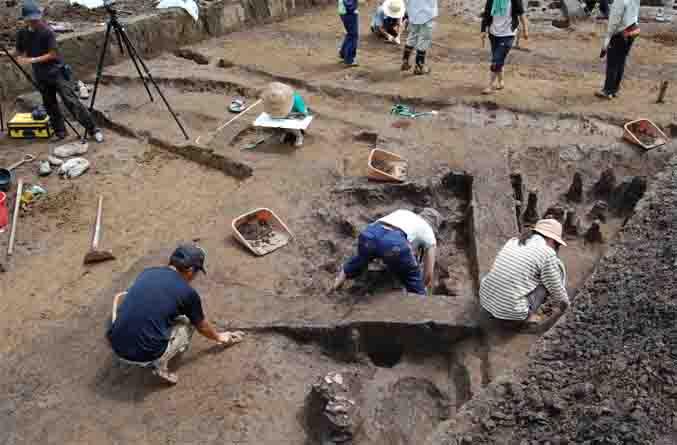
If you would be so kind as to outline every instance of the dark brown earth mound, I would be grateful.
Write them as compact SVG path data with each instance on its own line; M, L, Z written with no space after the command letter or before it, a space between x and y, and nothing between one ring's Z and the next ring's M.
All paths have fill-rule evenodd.
M605 258L575 300L573 307L563 320L545 336L533 351L530 365L509 381L498 382L490 386L484 394L467 404L458 416L438 430L427 443L434 444L642 444L677 443L677 351L677 279L674 271L677 258L677 210L672 204L677 196L677 159L673 159L667 170L659 176L650 191L638 207L636 214L621 232L612 254Z

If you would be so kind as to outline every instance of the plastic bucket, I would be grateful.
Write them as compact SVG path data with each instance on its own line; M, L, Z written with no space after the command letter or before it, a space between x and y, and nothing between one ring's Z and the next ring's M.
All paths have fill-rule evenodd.
M9 191L12 181L12 174L10 170L4 168L0 168L0 191Z
M9 212L7 207L6 198L7 198L6 193L0 192L0 231L4 230L4 228L8 225L9 219Z

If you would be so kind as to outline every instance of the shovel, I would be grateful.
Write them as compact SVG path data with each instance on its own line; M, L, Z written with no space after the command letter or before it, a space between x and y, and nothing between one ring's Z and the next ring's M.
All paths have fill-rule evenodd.
M12 170L13 170L27 162L31 162L35 160L35 156L30 154L26 154L23 159L13 164L6 168L0 168L0 191L6 191L10 188L12 180Z
M99 250L98 246L101 238L101 227L103 198L101 195L99 198L96 219L94 227L90 251L85 256L84 261L84 265L98 263L115 259L115 257L111 251L103 250Z

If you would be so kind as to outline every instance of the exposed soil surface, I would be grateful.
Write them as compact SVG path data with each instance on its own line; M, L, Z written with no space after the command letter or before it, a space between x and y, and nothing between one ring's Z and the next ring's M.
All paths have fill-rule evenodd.
M528 51L510 53L506 90L488 99L480 96L488 70L487 51L480 48L475 12L469 6L445 4L435 32L430 77L399 73L400 48L361 36L360 67L348 70L335 62L336 46L344 32L332 5L304 16L235 33L148 61L149 68L191 136L188 145L161 100L151 101L130 62L107 68L96 106L106 119L106 143L90 145L90 171L75 180L37 179L37 162L19 167L16 175L45 187L49 194L21 217L14 257L1 257L0 316L0 443L187 443L288 444L311 443L322 436L310 398L313 384L332 372L346 378L340 394L355 402L344 414L339 403L320 407L336 414L355 444L418 444L487 443L647 443L667 437L672 410L673 363L667 360L672 337L674 238L674 142L647 152L622 140L622 123L646 115L665 128L675 119L672 107L654 104L653 88L677 63L677 57L659 42L644 40L633 51L621 99L601 102L592 95L600 82L598 30L590 23L558 32L545 21L535 23ZM146 370L126 367L116 361L102 336L114 293L126 289L146 266L164 266L174 245L195 240L207 249L207 274L192 283L201 295L206 314L219 328L245 329L246 341L225 350L198 336L184 358L173 364L180 376L178 387L166 388ZM508 385L487 386L527 364L527 354L542 332L525 333L483 325L477 313L477 286L502 244L535 218L549 214L567 221L567 247L560 250L575 308L539 344L530 366ZM368 223L398 208L418 209L429 205L443 213L434 282L427 297L408 295L382 264L374 261L364 275L335 293L327 292L343 262L355 252L357 235ZM248 151L241 149L270 134L251 126L261 108L213 134L232 115L225 110L234 95L253 103L271 79L291 83L317 114L299 150L272 137ZM295 234L294 241L267 256L253 256L232 237L232 219L259 206L273 209ZM366 180L368 155L375 145L408 159L408 179L400 185ZM98 195L104 195L104 247L112 250L117 260L91 267L83 267ZM0 165L8 165L28 152L45 159L51 144L1 139ZM396 102L438 114L404 121L388 113ZM246 239L270 237L269 227L246 226ZM604 242L588 243L586 235L596 223ZM365 5L360 29L366 29L371 5ZM667 165L669 174L657 181L654 176ZM659 192L639 202L648 187ZM643 213L632 215L638 200Z
M90 9L78 4L70 4L64 0L46 0L41 3L45 20L49 22L66 22L72 25L77 30L85 26L90 26L102 23L108 18L108 14L104 8ZM24 24L19 18L21 14L21 1L17 1L15 5L10 7L3 5L0 9L0 43L10 47L14 45L17 31ZM153 11L159 2L155 0L117 0L114 5L116 9L120 11L122 17L132 16Z

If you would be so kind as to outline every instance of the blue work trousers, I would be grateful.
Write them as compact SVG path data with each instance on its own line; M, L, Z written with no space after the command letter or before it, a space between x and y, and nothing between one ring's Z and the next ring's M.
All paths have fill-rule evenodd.
M408 292L425 295L426 293L421 269L413 253L410 245L403 231L385 226L377 222L369 225L359 236L357 255L353 256L343 267L347 278L354 278L366 270L369 264L373 259L380 258L385 264L390 272L396 275L406 287Z
M514 43L515 37L512 36L500 37L495 36L490 33L489 38L491 46L492 57L491 58L491 72L498 73L502 72L508 55Z
M357 53L359 34L359 15L355 13L347 13L340 16L346 31L346 33L340 52L340 56L346 64L352 64L355 60Z

